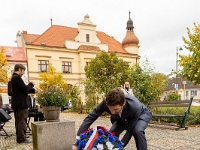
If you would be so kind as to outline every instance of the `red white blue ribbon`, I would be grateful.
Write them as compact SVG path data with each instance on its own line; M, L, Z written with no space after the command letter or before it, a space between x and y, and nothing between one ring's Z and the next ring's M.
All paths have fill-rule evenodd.
M97 144L98 140L98 130L96 125L93 129L93 132L88 141L84 149L85 150L92 150L93 147Z

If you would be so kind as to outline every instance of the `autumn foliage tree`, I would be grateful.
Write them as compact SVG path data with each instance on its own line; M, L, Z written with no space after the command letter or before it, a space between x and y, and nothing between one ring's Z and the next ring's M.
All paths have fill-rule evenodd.
M7 84L7 83L9 79L8 75L9 67L8 63L5 57L5 49L6 48L2 47L0 49L0 83L3 84Z
M48 70L47 72L43 72L39 74L39 88L43 90L49 87L55 86L59 86L61 88L66 89L67 87L67 82L63 80L62 75L62 73L58 72L56 72L56 70L50 62L48 66Z
M148 102L149 101L158 101L160 100L160 96L163 92L166 86L165 82L166 80L166 75L165 75L161 73L156 73L155 74L154 69L150 64L147 58L145 61L140 64L135 64L132 68L131 72L129 73L131 74L129 80L131 84L131 87L136 98L137 97L142 103L147 104Z
M192 30L192 32L188 27L187 30L188 38L183 37L184 45L185 43L184 47L191 52L187 55L181 55L178 57L182 58L179 60L179 65L183 67L182 72L183 77L187 78L187 79L195 84L200 84L200 24L198 24L194 23L194 27Z

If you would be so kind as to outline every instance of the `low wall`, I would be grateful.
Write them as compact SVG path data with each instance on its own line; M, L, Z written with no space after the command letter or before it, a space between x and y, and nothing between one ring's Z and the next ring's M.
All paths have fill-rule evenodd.
M75 141L76 137L75 130L75 121L68 121L64 120L59 122L43 122L45 121L39 122L32 122L31 125L32 130L33 146L33 150L71 150L72 146L72 145Z

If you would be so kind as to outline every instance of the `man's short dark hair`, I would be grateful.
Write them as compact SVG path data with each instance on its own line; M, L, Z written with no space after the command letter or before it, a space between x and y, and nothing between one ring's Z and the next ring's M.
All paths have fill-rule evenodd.
M14 68L14 71L19 71L19 69L21 69L25 71L25 69L26 69L24 65L20 64L16 64Z
M113 89L107 94L106 99L106 105L109 106L114 106L118 105L123 106L125 99L125 97L123 91L119 88L115 88Z

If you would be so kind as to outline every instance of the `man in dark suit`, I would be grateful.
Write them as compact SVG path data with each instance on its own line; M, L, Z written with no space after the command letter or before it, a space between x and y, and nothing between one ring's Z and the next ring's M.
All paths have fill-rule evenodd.
M44 116L42 112L38 112L38 107L36 105L36 100L33 93L31 93L28 97L29 108L28 113L28 117L34 117L34 121L39 121L37 120L41 121L44 121L45 120Z
M127 145L131 138L133 136L135 140L136 146L138 150L147 150L147 143L144 130L145 130L151 118L152 114L145 105L142 104L138 99L134 97L129 95L125 96L122 90L118 88L113 88L107 95L99 105L85 118L80 127L77 133L77 139L79 139L80 134L85 130L89 128L92 123L104 112L110 113L111 117L112 126L110 130L111 132L115 132L116 136L119 136L125 130L127 131L121 140L123 144L124 148ZM74 144L72 148L73 150L77 150L77 146Z
M16 64L14 68L14 72L11 79L12 91L12 100L14 111L15 122L16 134L16 141L19 143L30 143L31 141L27 139L26 138L27 121L28 115L28 102L27 100L28 92L35 93L34 86L35 85L31 82L27 85L24 83L21 77L25 72L25 67L21 64Z

